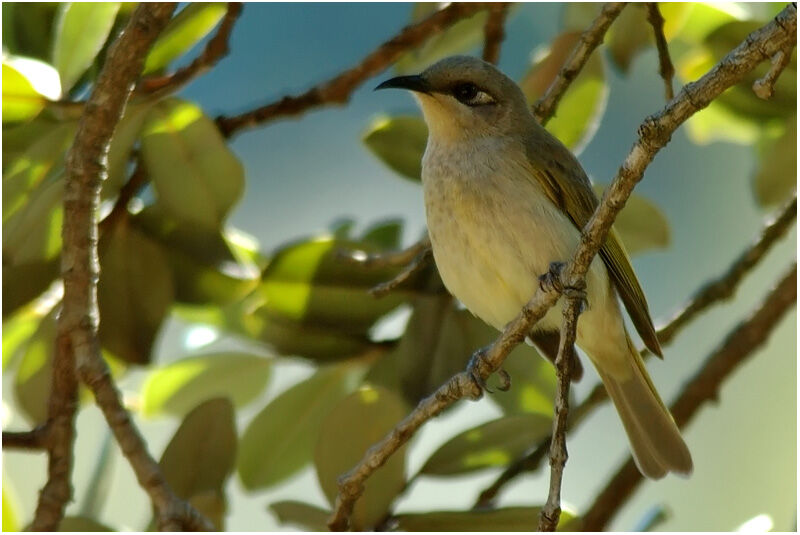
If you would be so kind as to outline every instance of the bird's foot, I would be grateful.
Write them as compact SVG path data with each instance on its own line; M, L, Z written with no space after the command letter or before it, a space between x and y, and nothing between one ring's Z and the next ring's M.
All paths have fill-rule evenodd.
M561 279L561 275L565 265L563 262L552 262L549 266L548 272L538 277L540 289L546 292L555 291L562 293L564 289Z
M481 391L485 391L491 394L494 392L488 385L484 377L488 377L493 371L491 365L486 358L486 348L482 348L474 352L467 367L467 371L475 384ZM500 379L500 384L497 388L501 391L508 391L511 387L511 377L502 367L498 372Z

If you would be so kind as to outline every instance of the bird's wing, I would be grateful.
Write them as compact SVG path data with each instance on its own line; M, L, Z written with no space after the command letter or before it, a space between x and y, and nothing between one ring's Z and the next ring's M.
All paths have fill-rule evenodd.
M547 134L543 139L541 135L537 135L535 140L525 144L535 177L542 186L551 201L565 212L576 227L581 231L595 210L599 203L589 181L577 160L561 143ZM633 270L629 257L619 236L612 227L599 253L630 317L636 329L649 349L658 356L662 356L662 352L650 314L648 305L643 291Z

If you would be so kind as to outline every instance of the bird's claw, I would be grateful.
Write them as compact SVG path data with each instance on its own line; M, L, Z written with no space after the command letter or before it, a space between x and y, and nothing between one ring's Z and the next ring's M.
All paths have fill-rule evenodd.
M498 387L499 391L506 392L510 390L512 383L510 374L505 370L501 368L498 372L500 379L500 384Z
M551 262L547 272L538 277L540 289L547 292L554 291L558 291L560 294L564 289L561 280L561 274L565 265L563 262Z
M485 379L492 371L489 363L487 362L484 347L473 353L467 368L468 373L475 384L482 392L484 391L490 394L494 393L493 389L489 387ZM511 377L503 368L498 371L500 379L500 384L497 388L501 391L508 391L511 387Z

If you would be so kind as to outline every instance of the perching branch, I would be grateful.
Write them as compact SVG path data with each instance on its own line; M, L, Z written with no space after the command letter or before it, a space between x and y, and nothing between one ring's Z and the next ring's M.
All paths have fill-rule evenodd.
M556 107L571 83L578 75L588 60L592 53L602 42L606 33L613 22L618 16L626 3L606 3L598 16L587 30L583 32L575 48L553 82L542 97L533 106L533 114L541 124L545 125L555 112Z
M300 115L312 108L325 105L341 105L346 103L355 89L368 79L382 71L397 60L407 51L421 44L429 38L460 20L492 6L492 3L453 3L418 23L406 27L397 35L384 43L366 57L356 66L317 86L299 95L293 96L286 96L277 101L238 115L229 117L223 116L216 118L217 125L224 136L229 137L242 130L255 127L278 118Z
M581 243L562 272L561 283L564 288L581 287L590 263L603 243L614 220L655 155L669 140L672 133L693 114L706 106L726 89L739 81L767 57L796 39L796 8L790 4L770 23L750 34L745 41L728 54L710 71L699 80L689 84L659 113L647 118L639 129L639 137L582 233ZM499 338L492 344L476 353L466 371L455 375L430 396L426 398L382 440L369 449L360 462L340 479L339 492L333 512L329 520L329 528L337 530L346 529L355 502L362 493L366 479L378 468L428 420L458 400L467 397L475 399L483 395L478 383L485 380L500 367L511 350L522 342L531 329L559 299L560 293L555 289L539 288L517 317L509 323Z
M486 61L495 64L499 62L500 51L502 42L505 36L504 29L504 24L510 7L509 3L495 3L489 10L489 14L484 29L485 40L482 58Z
M673 86L674 68L670 55L664 31L664 19L656 2L650 2L646 4L647 10L647 18L653 29L659 60L659 72L665 84L665 97L667 101L672 100L674 96Z
M752 88L755 94L760 98L766 100L770 99L774 93L774 87L778 78L790 61L794 44L792 44L774 54L771 61L771 66L768 72L761 78L754 82Z
M136 93L156 94L157 97L176 92L192 80L200 76L211 69L224 57L228 54L230 37L234 26L242 11L242 2L228 2L227 11L222 20L216 33L207 43L201 55L190 64L173 73L161 76L152 76L141 80Z
M150 496L158 516L161 528L183 529L212 528L211 524L173 494L124 407L100 352L97 289L99 274L97 243L98 230L97 219L101 184L107 175L107 152L116 126L121 118L135 82L142 70L146 55L155 39L168 22L176 5L172 3L144 3L137 7L125 29L113 44L87 103L72 146L67 154L65 171L64 216L62 231L63 245L61 258L64 289L63 304L57 327L57 349L54 360L55 369L71 367L73 358L80 379L89 387L140 483ZM71 455L72 419L62 427L52 420L50 478L42 493L34 524L34 529L56 528L63 510L54 513L47 494L56 475L65 481L57 498L69 498L68 465L66 475L62 470ZM56 468L53 453L61 453L66 459ZM51 413L57 403L54 376L54 391L51 395ZM65 483L68 493L62 492Z
M548 499L539 514L538 531L555 531L561 515L560 499L563 473L568 456L566 441L566 431L569 406L569 392L572 374L572 363L578 318L585 301L585 289L571 289L566 292L558 351L555 363L558 384L555 401L552 437L550 444L550 481Z
M797 267L795 263L752 316L732 329L721 344L706 360L703 366L685 386L670 409L678 428L684 428L706 402L716 400L722 383L734 370L763 345L786 312L796 303L797 288L796 283ZM631 457L624 464L597 497L583 518L582 530L587 531L602 531L643 480Z
M681 311L673 317L668 324L658 330L657 336L662 347L668 345L682 329L706 310L712 306L733 297L738 287L748 273L754 269L778 241L789 229L797 214L796 197L787 203L774 220L765 225L757 240L734 261L723 275L706 283L695 292ZM481 493L473 508L484 508L490 506L504 486L521 474L536 470L548 452L549 436L536 449L512 463L505 470L494 482ZM603 384L598 384L577 408L571 412L568 424L568 432L577 427L596 408L609 399Z

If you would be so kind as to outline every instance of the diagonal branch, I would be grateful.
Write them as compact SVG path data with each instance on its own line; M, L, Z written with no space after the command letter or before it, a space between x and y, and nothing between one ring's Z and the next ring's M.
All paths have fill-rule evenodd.
M796 197L785 205L778 216L764 227L758 239L737 258L723 275L706 283L697 290L689 300L688 304L666 325L656 333L661 345L667 345L687 325L710 307L734 296L737 288L748 273L759 264L780 238L784 236L797 217ZM536 470L547 453L550 440L548 436L536 449L509 465L503 473L488 487L481 494L473 507L482 508L490 506L502 488L521 474ZM603 384L598 384L577 408L571 412L568 424L568 431L577 427L596 408L609 399Z
M499 60L501 45L505 35L504 30L504 26L510 5L507 3L495 3L489 10L489 14L484 29L485 42L482 56L485 61L495 64L497 64Z
M228 2L226 13L223 18L215 35L209 40L200 56L195 59L188 65L173 73L161 76L152 76L142 80L137 89L137 93L152 94L156 98L160 98L166 95L176 92L192 80L200 76L211 69L224 57L228 54L230 37L234 26L242 11L242 2Z
M665 84L665 97L667 101L674 99L673 83L673 79L675 72L671 59L664 31L664 19L656 2L649 2L646 4L647 10L647 19L653 29L659 60L659 72Z
M766 298L754 314L731 330L720 345L705 361L704 365L684 387L670 409L679 428L684 428L706 402L717 399L719 390L725 379L729 376L760 347L764 344L785 313L796 303L797 285L797 267L796 262ZM630 456L600 493L583 518L582 530L587 531L602 531L620 508L634 492L643 479Z
M602 42L610 26L619 15L626 3L605 3L600 13L587 30L583 32L578 43L569 58L559 72L556 78L544 94L533 106L533 113L537 120L544 126L554 114L556 107L570 85L580 72L593 52Z
M790 4L770 23L752 33L698 81L689 84L660 112L647 118L639 129L639 137L582 233L581 242L562 272L561 283L564 288L581 287L590 263L603 243L614 220L655 155L669 140L672 133L693 114L707 105L727 88L740 81L764 59L796 39L796 8ZM462 398L480 398L482 391L478 385L498 369L512 349L522 342L531 329L560 298L558 290L539 288L517 317L509 323L499 338L493 344L475 354L467 371L455 375L430 396L422 400L414 410L385 437L371 448L352 470L339 479L339 491L333 512L329 520L329 528L337 530L346 529L355 502L363 492L365 481L428 420Z
M100 350L98 331L97 285L99 274L97 243L98 230L97 219L101 184L107 175L107 152L115 128L121 118L135 82L142 70L146 55L155 39L168 22L175 7L174 3L144 3L137 7L126 28L110 48L107 58L82 115L75 138L66 158L63 226L62 275L64 286L63 306L58 320L57 335L58 348L54 363L55 369L71 367L73 357L78 377L89 387L143 488L148 492L163 528L211 528L210 524L188 505L175 497L122 404ZM53 452L66 450L71 455L72 418L61 432L54 423L51 450L51 477L42 493L34 524L35 529L56 529L55 516L47 510L53 508L44 499L53 479ZM59 472L69 490L68 465L66 474ZM52 396L51 409L57 403Z
M359 64L335 77L297 96L286 96L277 101L238 115L229 117L223 116L216 118L217 125L224 136L229 137L242 130L252 128L281 117L295 116L300 115L312 108L325 105L344 104L348 101L353 91L368 79L376 75L396 61L408 50L415 47L460 20L492 6L492 3L453 3L418 23L406 27L397 35L384 43L364 58Z
M778 78L790 61L794 44L788 46L784 49L776 52L771 61L771 66L769 70L764 76L753 83L752 89L757 96L762 99L767 100L773 96L776 82Z

